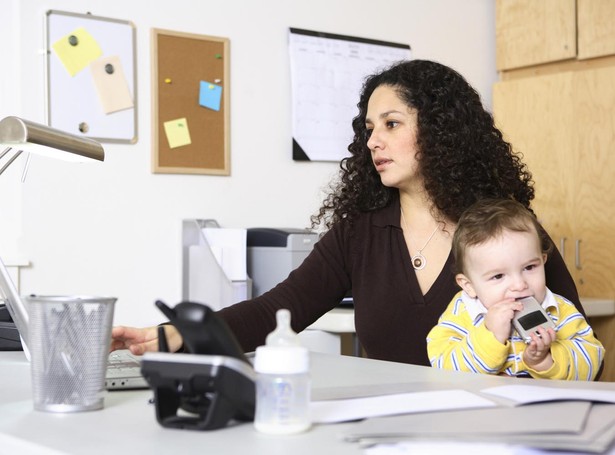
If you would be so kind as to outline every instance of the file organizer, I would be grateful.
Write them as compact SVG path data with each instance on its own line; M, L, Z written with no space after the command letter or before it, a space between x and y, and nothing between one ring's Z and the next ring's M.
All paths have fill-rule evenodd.
M218 310L238 302L252 297L252 280L248 279L239 281L231 280L219 264L203 232L203 228L221 228L216 220L209 219L190 219L183 220L182 229L182 300L207 304L215 310Z

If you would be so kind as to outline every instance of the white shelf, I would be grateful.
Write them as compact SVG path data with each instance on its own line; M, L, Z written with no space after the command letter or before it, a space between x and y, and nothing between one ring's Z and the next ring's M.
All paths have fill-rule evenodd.
M335 333L355 333L354 316L354 308L335 308L324 315L308 328L312 329Z
M615 300L610 299L606 299L585 297L581 297L580 299L587 316L589 317L610 316L615 315Z

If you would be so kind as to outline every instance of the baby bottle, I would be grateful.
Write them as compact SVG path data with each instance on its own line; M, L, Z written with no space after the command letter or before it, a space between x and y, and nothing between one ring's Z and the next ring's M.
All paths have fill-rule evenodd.
M272 434L288 434L301 432L307 430L311 424L309 416L310 388L309 365L309 354L307 349L301 346L298 335L290 328L290 312L284 308L276 312L277 328L267 336L265 345L256 348L254 367L257 375L256 388L256 408L254 426L260 432Z

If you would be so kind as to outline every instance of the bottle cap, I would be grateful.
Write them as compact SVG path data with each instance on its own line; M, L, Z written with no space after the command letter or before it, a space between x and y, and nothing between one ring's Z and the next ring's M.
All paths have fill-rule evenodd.
M302 347L298 336L292 329L290 324L291 316L290 311L286 309L279 309L276 314L276 318L277 324L276 329L267 336L265 346L261 346L256 349L254 366L256 373L277 374L294 374L309 372L309 354L307 349Z

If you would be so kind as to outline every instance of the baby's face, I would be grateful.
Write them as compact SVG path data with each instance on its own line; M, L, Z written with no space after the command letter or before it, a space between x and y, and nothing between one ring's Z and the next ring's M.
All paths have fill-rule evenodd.
M478 297L486 308L505 299L532 296L539 302L543 302L546 292L544 265L547 257L542 253L539 237L533 228L530 232L520 232L505 230L499 236L489 240L485 243L467 248L465 262L466 276L469 280L467 292L473 297Z

